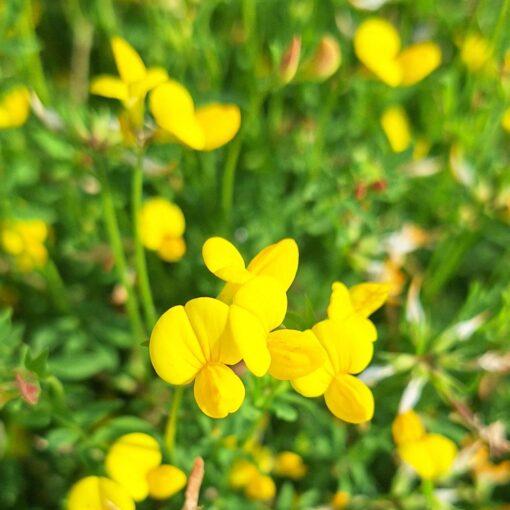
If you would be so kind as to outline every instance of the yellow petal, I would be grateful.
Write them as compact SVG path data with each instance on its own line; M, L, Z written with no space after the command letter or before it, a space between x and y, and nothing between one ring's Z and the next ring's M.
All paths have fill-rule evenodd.
M105 477L89 476L82 479L73 485L68 495L66 509L71 510L135 510L135 503L129 495L126 489L117 483Z
M204 133L205 141L202 150L210 151L225 145L233 139L239 130L241 121L241 116L239 107L231 104L224 104L215 103L198 108L196 112L196 118Z
M113 37L111 43L115 61L120 76L123 82L128 84L143 80L146 75L146 68L140 56L128 42L119 37Z
M202 128L196 118L194 104L192 97L184 86L173 80L170 80L154 88L150 96L150 108L157 124L162 128L167 131L180 142L194 149L200 150L204 148L205 144L205 136Z
M132 83L130 87L130 96L138 98L144 98L146 94L157 86L169 80L168 75L166 71L162 68L155 67L147 70L147 71L143 79L140 81Z
M299 393L306 397L317 397L324 394L331 382L333 377L331 370L326 368L327 362L325 365L317 369L311 373L305 376L292 380L291 383L294 389Z
M270 376L280 380L290 380L305 376L323 365L325 361L325 352L314 334L309 330L304 332L288 329L282 329L270 333L267 343L271 356L271 365L269 369Z
M243 258L234 245L225 239L218 237L213 237L206 240L202 249L202 254L204 262L209 271L219 278L227 282L238 283L244 283L250 278L250 274L246 270Z
M152 331L149 348L151 361L155 370L160 378L171 384L185 384L191 382L202 367L206 363L206 359L183 306L176 306L171 308L160 317Z
M272 277L278 280L284 288L285 292L290 287L295 277L297 271L299 258L299 251L296 242L292 239L286 238L261 250L251 261L248 266L248 269L252 274Z
M184 472L176 467L171 465L163 464L150 471L147 475L147 480L149 487L149 496L159 500L169 498L180 491L186 486L187 478Z
M233 466L229 476L229 482L232 487L238 489L244 487L248 484L251 479L258 475L258 471L256 466L251 462L245 459L241 459L236 461Z
M394 106L385 110L381 118L381 124L393 151L397 153L405 151L411 145L411 134L409 122L407 115L404 109L398 106Z
M354 46L356 54L363 64L384 82L391 86L395 86L399 85L402 79L402 70L396 59L400 50L400 38L394 27L382 18L369 18L360 25L355 33L354 42Z
M342 282L334 282L332 286L332 291L327 311L328 318L337 320L341 320L351 315L354 311L349 290Z
M239 409L245 397L245 389L241 380L229 367L221 364L214 364L210 363L205 366L196 377L194 388L194 394L196 402L203 413L212 418L223 418Z
M15 127L19 127L25 123L28 117L30 110L30 97L28 89L22 86L11 89L0 101L0 129Z
M422 438L427 433L420 418L414 411L410 410L404 413L401 413L397 416L392 425L392 433L394 441L398 445L416 441Z
M147 474L161 464L162 456L158 442L153 437L143 433L131 433L120 437L110 448L105 459L105 468L109 476L115 481L126 488L132 498L136 501L143 501L147 496L149 491L149 487L147 479Z
M185 219L181 209L176 205L165 199L160 197L156 197L145 201L142 207L139 219L139 227L143 245L150 250L158 250L167 239L181 238L185 230Z
M354 286L349 289L350 297L355 311L364 317L368 317L383 305L387 300L390 288L389 284L383 283L363 283Z
M405 443L398 447L399 454L403 461L411 466L422 479L436 479L448 474L452 467L457 453L457 449L454 443L449 439L438 434L428 434L418 441Z
M280 452L276 457L275 462L274 472L279 476L290 478L296 480L304 477L307 472L307 467L304 463L302 457L294 452L288 451Z
M257 475L250 479L250 480L246 486L245 489L246 494L250 499L260 501L269 501L275 497L276 491L276 486L272 478L266 475L257 472Z
M123 81L115 77L106 75L102 75L93 79L90 86L90 92L93 94L109 98L117 99L121 101L128 101L129 96L128 87Z
M340 419L349 423L359 424L368 421L373 417L374 409L374 399L371 391L365 384L355 377L351 375L337 374L328 388L325 393L325 400L328 407L333 414Z
M266 276L256 276L240 287L233 299L233 304L245 309L250 312L260 320L267 333L279 326L283 322L287 309L287 297L283 287L276 279Z
M186 245L185 240L181 237L165 237L162 242L159 246L157 250L159 257L163 260L167 262L176 262L180 260L184 255L186 251Z
M489 41L483 37L477 34L469 34L464 40L461 47L461 59L463 62L471 72L476 72L480 71L488 65L492 59L493 49Z
M269 350L267 346L268 331L258 317L251 312L240 306L233 304L230 308L228 323L228 334L230 335L247 367L251 372L257 376L262 377L268 370L271 363L271 358Z
M438 68L441 62L441 49L436 43L430 42L422 42L410 46L402 51L398 58L398 62L402 69L402 80L401 85L408 86L412 85L420 81Z

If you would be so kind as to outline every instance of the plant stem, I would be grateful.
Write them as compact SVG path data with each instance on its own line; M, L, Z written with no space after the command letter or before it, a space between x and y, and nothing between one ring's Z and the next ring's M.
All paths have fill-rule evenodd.
M105 170L101 167L102 187L101 196L102 200L104 220L111 248L114 255L116 268L120 282L125 288L127 292L127 301L126 306L132 330L134 341L133 349L138 349L139 345L145 338L145 330L140 315L138 302L132 286L128 278L127 263L123 249L121 236L112 196L108 178Z
M227 156L224 171L222 182L222 193L221 202L225 220L228 225L230 225L234 191L235 173L240 152L241 146L241 132L230 146Z
M49 258L44 268L44 273L52 298L57 309L61 312L68 312L70 302L67 296L67 291L64 284L57 267L51 258L50 260Z
M157 316L150 285L144 248L142 244L139 225L139 220L142 206L143 184L143 150L139 149L137 153L137 158L133 173L132 194L132 216L133 232L135 248L135 264L136 268L138 285L142 302L146 323L150 329L154 326Z
M425 480L425 478L422 482L422 491L424 496L427 503L427 508L430 510L438 510L440 507L439 502L436 497L434 493L434 484L432 480Z
M177 427L178 416L184 390L184 386L177 386L174 391L171 408L170 409L166 426L165 431L165 443L169 457L173 460L174 453L175 439Z

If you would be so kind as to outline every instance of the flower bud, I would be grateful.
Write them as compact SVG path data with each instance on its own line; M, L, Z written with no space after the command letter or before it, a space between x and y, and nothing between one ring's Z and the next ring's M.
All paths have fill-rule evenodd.
M322 37L313 55L303 66L301 73L302 78L310 81L323 82L333 75L337 71L341 64L341 49L336 39L328 35Z
M301 40L300 36L294 36L291 42L283 54L280 62L279 71L279 77L282 84L287 84L291 82L296 74L298 68L301 50Z

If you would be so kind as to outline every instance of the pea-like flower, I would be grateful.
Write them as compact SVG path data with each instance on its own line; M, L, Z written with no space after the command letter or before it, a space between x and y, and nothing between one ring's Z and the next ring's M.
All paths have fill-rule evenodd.
M19 127L25 123L29 115L30 109L30 101L29 92L27 88L23 86L19 86L12 89L4 95L0 101L0 129L5 129Z
M241 118L239 107L233 104L212 103L196 109L192 96L183 85L173 80L169 80L154 89L150 96L150 109L158 126L172 139L192 149L204 151L210 151L220 147L231 141L235 136L240 128Z
M295 452L289 451L284 451L276 455L274 469L276 475L296 480L303 478L307 474L308 469L301 456Z
M140 212L139 225L142 243L147 249L157 252L160 258L168 262L174 262L180 260L186 252L186 244L183 238L185 227L185 219L181 210L178 206L163 198L157 197L145 201Z
M450 472L457 455L457 446L448 438L439 434L427 433L419 416L411 410L397 416L392 426L393 437L398 449L398 453L401 459L407 464L423 479L433 480L446 475Z
M256 464L245 459L241 459L235 462L230 473L229 478L230 485L235 489L243 489L247 497L253 500L260 501L269 501L274 498L276 491L276 486L272 478L266 473L261 470Z
M479 34L473 33L469 33L463 40L460 49L460 58L470 72L475 73L487 70L494 66L494 50L490 42L485 38Z
M143 122L144 106L144 100L147 93L155 87L168 79L168 75L164 69L157 67L147 69L138 53L128 42L119 37L112 37L111 44L114 58L119 73L119 77L108 75L101 75L92 80L90 89L93 94L121 101L127 112L130 120L135 127L140 127Z
M131 433L122 436L112 445L107 454L105 464L107 473L112 480L126 489L131 498L135 501L142 501L149 496L155 499L167 499L183 489L186 484L187 477L181 470L174 466L167 464L162 464L162 455L160 447L156 439L145 433Z
M68 494L66 506L67 510L108 510L112 509L121 510L135 510L135 503L126 488L119 484L105 477L93 476L88 476L83 478L73 485Z
M16 265L19 270L23 272L29 272L35 269L43 267L46 263L48 258L48 253L44 243L48 235L48 226L44 221L36 219L32 220L25 220L17 219L15 220L8 220L2 224L0 234L0 240L4 251L13 256Z
M422 80L436 69L441 64L441 49L436 43L428 41L414 44L402 50L400 37L394 26L382 18L372 17L363 22L358 28L354 38L354 48L357 56L364 65L381 80L392 87L401 86L410 86Z

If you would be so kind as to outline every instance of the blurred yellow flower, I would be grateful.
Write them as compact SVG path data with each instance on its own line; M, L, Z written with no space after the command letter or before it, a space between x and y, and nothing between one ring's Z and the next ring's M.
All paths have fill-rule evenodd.
M48 259L48 253L44 243L48 235L48 226L44 221L40 220L8 220L2 224L1 228L0 237L1 244L5 252L13 256L18 269L23 272L29 272L37 268L43 267L46 263Z
M30 97L28 89L24 86L20 86L12 89L3 96L0 101L0 129L4 129L18 127L24 124L28 117L30 110Z
M313 55L307 61L302 64L300 71L300 76L303 80L307 80L321 82L326 80L332 76L340 67L342 59L341 49L337 40L333 37L329 35L324 35L321 39Z
M167 499L183 489L186 484L186 475L179 469L170 465L162 464L162 454L158 443L152 436L142 433L131 433L122 436L112 445L107 454L105 461L106 470L110 478L126 489L132 499L139 502L150 496L156 499Z
M492 59L493 50L488 40L478 34L473 33L466 36L463 41L460 50L460 56L462 61L471 72L477 72L482 70L488 66L491 63Z
M216 299L203 297L189 300L185 306L174 306L162 315L154 327L150 340L150 355L152 363L159 377L172 385L181 385L190 383L194 380L194 395L199 408L208 416L214 418L222 418L238 410L245 398L245 390L241 380L229 366L240 361L240 356L237 350L233 348L225 333L229 310L228 305Z
M301 456L296 453L289 451L285 451L278 454L275 459L274 471L277 475L297 480L304 477L308 470Z
M446 475L450 472L457 455L457 447L450 439L442 435L427 433L418 415L411 410L398 416L392 427L392 431L397 447L400 458L407 464L411 466L421 478L433 480Z
M230 485L236 489L243 489L247 497L253 500L264 501L268 501L274 498L276 491L276 487L274 482L270 476L260 472L256 465L243 458L234 464L229 476Z
M504 130L508 132L510 132L510 108L507 108L504 112L501 120L501 124Z
M90 89L92 94L119 100L124 106L131 122L135 127L139 127L143 124L144 106L144 100L147 93L158 85L168 80L168 75L164 69L157 67L147 69L139 55L129 43L120 37L112 37L111 44L113 53L119 76L103 75L97 77L92 80Z
M344 491L337 491L334 495L331 502L331 507L332 505L333 510L342 510L347 507L350 501L350 496L348 492Z
M393 151L398 153L407 150L411 143L411 132L408 118L404 109L398 105L385 109L381 118L381 124Z
M168 262L174 262L180 260L186 252L186 246L183 236L185 229L185 218L180 208L176 205L163 198L158 197L147 200L143 205L140 213L139 222L139 227L143 245L150 250L156 251L161 258Z
M434 42L423 42L414 44L401 51L401 42L399 34L391 24L382 18L372 17L361 23L354 36L354 46L355 52L361 62L381 80L392 87L401 86L410 86L422 80L436 69L440 65L442 57L440 47Z
M92 476L88 476L77 482L71 489L68 495L66 510L109 510L113 509L120 510L135 510L135 504L133 500L126 489L117 483L105 477Z
M214 103L195 109L193 98L184 86L173 80L169 80L154 89L150 97L150 108L156 122L160 128L178 142L195 150L210 151L220 147L231 141L239 131L241 120L240 110L238 105Z

